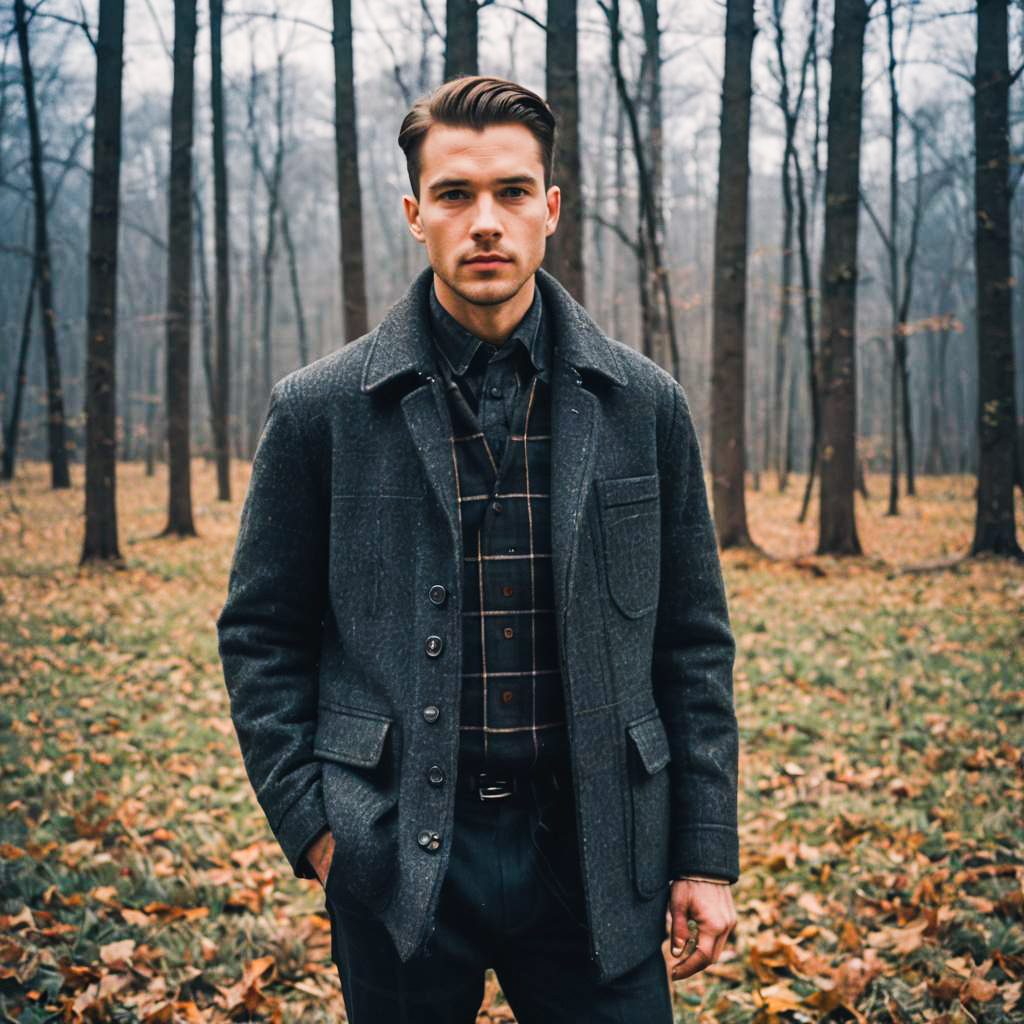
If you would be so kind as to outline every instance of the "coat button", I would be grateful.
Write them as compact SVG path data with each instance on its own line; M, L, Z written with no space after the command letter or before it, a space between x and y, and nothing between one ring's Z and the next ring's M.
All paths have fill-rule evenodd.
M445 780L445 774L440 765L434 764L428 770L427 776L429 781L432 785L439 786L443 784Z
M432 724L438 720L440 713L440 709L435 705L427 705L422 710L422 716L425 721Z
M439 656L442 650L443 644L442 637L435 635L431 635L426 638L425 645L425 649L428 656L433 657Z
M502 511L502 505L500 501L493 501L492 506L493 512L496 514L500 514Z
M431 602L437 605L441 605L445 600L447 593L446 588L440 584L434 584L429 589L428 595Z
M424 830L419 833L417 840L420 847L429 852L434 852L440 848L440 836L438 832L431 830Z

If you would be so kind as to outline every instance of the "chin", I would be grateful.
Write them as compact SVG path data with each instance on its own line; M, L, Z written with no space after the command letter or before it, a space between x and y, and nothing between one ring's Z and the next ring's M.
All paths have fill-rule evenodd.
M526 279L512 281L496 279L483 281L459 282L458 286L451 288L466 301L480 306L498 305L512 299L524 286Z

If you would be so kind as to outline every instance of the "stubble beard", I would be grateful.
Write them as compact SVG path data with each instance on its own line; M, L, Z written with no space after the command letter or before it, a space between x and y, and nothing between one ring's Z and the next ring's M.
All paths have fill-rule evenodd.
M472 293L445 276L440 274L439 275L449 289L462 300L468 304L479 307L490 307L500 305L509 301L519 293L533 274L528 274L521 280L517 282L509 282L507 288L498 293L489 293L484 296Z

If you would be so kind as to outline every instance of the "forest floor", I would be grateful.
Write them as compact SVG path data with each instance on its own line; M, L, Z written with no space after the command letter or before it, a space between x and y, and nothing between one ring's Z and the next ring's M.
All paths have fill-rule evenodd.
M803 479L795 477L782 497L773 486L748 494L751 531L774 557L727 552L724 564L738 649L734 688L741 729L741 879L733 889L739 921L722 961L674 988L679 1021L1020 1022L1024 1015L1024 566L979 559L907 573L901 567L951 559L970 545L973 515L972 480L925 478L898 518L885 517L885 478L868 480L873 497L857 509L864 557L844 561L814 556L815 528L794 523ZM81 466L73 469L74 490L53 493L45 465L27 465L0 497L0 1020L184 1021L241 1020L314 1022L344 1019L321 888L292 876L247 783L228 712L215 636L248 468L237 466L233 504L216 502L213 467L197 459L192 469L198 539L155 539L165 520L166 475L146 478L140 466L118 467L123 571L79 567L83 499ZM480 1021L511 1021L492 978Z

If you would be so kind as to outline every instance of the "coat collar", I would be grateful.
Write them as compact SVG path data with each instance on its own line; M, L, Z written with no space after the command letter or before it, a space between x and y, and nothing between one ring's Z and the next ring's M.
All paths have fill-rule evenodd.
M433 344L428 332L429 294L434 272L428 267L419 274L405 294L389 311L373 333L360 387L365 394L403 373L412 372L428 375L435 371ZM580 304L576 302L554 277L539 268L536 276L552 331L554 354L578 370L588 370L600 374L618 386L624 386L627 381L609 339L597 326Z

